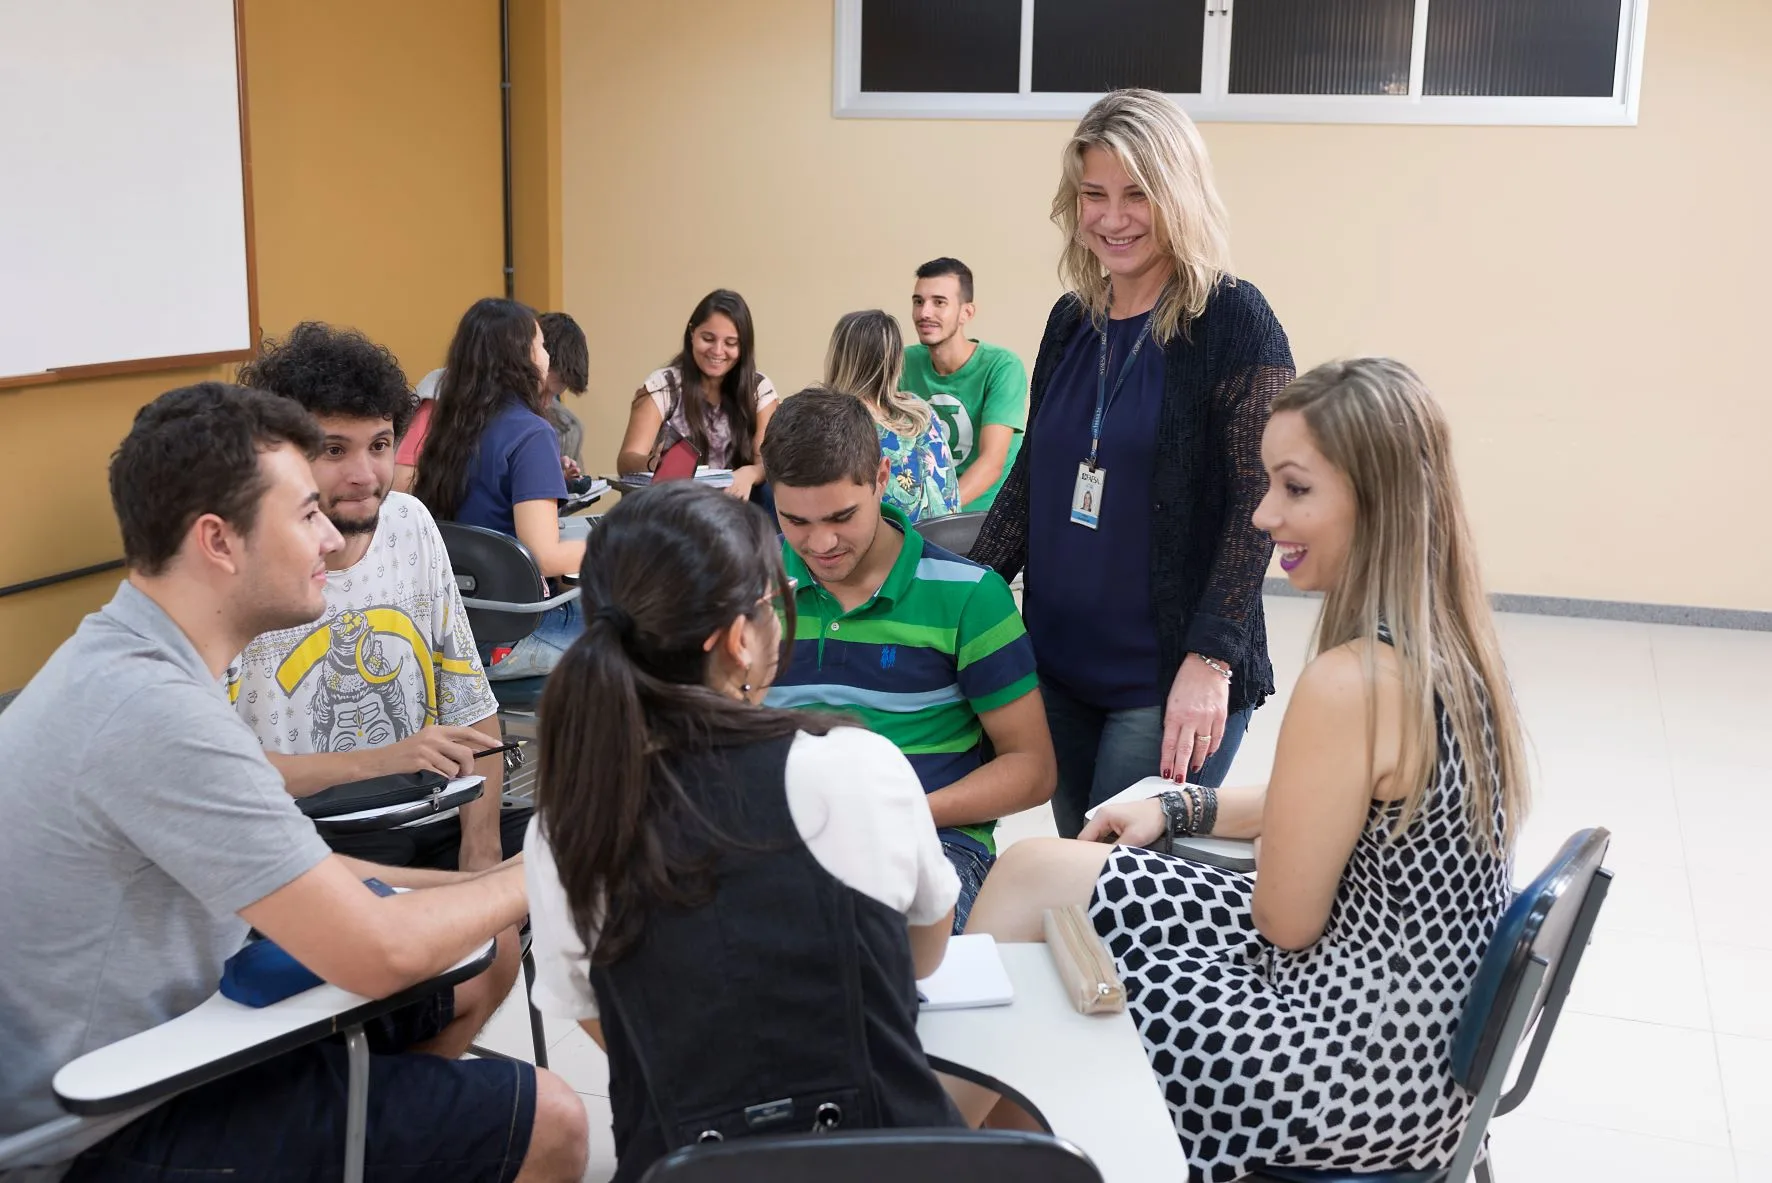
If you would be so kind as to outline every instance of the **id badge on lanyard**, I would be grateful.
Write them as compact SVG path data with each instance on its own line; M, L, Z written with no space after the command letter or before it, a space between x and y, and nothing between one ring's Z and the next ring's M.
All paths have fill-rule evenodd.
M1106 471L1098 462L1100 440L1107 411L1126 380L1150 331L1150 321L1147 317L1110 390L1107 385L1108 336L1104 327L1099 330L1098 377L1098 391L1091 427L1091 443L1088 457L1080 463L1071 506L1070 521L1090 529L1098 529L1104 505Z

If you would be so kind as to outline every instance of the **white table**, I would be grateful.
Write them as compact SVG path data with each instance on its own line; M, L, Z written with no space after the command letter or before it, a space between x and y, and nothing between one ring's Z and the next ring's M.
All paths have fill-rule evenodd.
M427 994L471 978L486 969L494 959L495 947L491 940L439 976L386 999L373 1000L325 983L265 1008L241 1006L217 993L195 1008L167 1022L83 1055L63 1066L54 1076L52 1088L63 1106L73 1114L98 1115L117 1112L229 1074L402 1006Z
M1055 1133L1087 1151L1107 1183L1179 1183L1187 1178L1187 1166L1168 1110L1129 1013L1081 1016L1067 1000L1045 944L999 944L999 952L1015 988L1015 1002L1005 1007L923 1012L917 1028L926 1053L1000 1081L1036 1107Z

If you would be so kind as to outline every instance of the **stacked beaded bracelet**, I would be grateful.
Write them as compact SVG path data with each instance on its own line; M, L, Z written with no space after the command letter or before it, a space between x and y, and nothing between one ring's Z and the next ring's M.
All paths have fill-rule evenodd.
M1173 853L1173 840L1176 835L1210 834L1215 825L1218 808L1216 788L1186 784L1175 790L1166 791L1160 794L1160 804L1165 818L1164 853Z

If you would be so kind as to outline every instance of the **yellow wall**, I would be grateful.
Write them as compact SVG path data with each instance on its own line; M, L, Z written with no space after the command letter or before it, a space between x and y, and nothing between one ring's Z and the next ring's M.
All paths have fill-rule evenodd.
M1772 174L1763 146L1772 115L1772 6L1758 0L1656 4L1649 30L1640 127L1605 129L1203 124L1232 217L1238 271L1264 289L1289 331L1301 366L1356 352L1390 352L1419 368L1449 407L1490 586L1506 592L1772 609L1772 568L1748 521L1763 492L1758 454L1772 435L1772 402L1757 387L1757 345L1768 330L1772 240L1763 211ZM739 288L754 307L762 367L786 390L816 377L829 327L843 310L880 305L905 319L913 267L940 253L962 256L979 275L978 334L1031 354L1053 297L1056 233L1045 218L1068 123L833 120L831 113L832 6L828 0L749 0L744 5L652 0L644 5L567 4L560 33L564 296L591 336L591 397L585 399L586 461L611 466L628 396L647 371L669 358L692 302L714 285Z
M516 297L540 311L559 309L562 303L560 258L561 208L559 116L560 112L559 0L512 0L510 7L511 40L514 273Z
M485 0L307 0L302 4L246 0L245 20L260 324L272 336L307 318L354 325L394 350L413 380L440 363L456 320L472 299L503 292L498 6ZM140 405L166 389L231 372L212 367L0 392L0 585L118 557L120 550L105 486L106 461ZM21 685L85 615L108 599L118 576L112 574L0 600L0 690Z

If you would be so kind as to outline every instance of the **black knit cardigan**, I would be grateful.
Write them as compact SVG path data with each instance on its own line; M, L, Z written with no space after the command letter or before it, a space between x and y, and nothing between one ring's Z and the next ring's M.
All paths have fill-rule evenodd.
M1273 543L1250 519L1268 487L1259 446L1273 397L1296 375L1287 337L1262 294L1250 282L1226 280L1215 289L1202 313L1164 348L1164 387L1152 484L1151 589L1165 693L1187 653L1223 659L1234 671L1229 703L1231 711L1260 705L1274 690L1261 595ZM1038 350L1031 385L1027 438L969 555L1011 579L1023 569L1027 555L1030 468L1035 420L1052 374L1074 335L1091 329L1081 300L1068 293L1053 307Z

